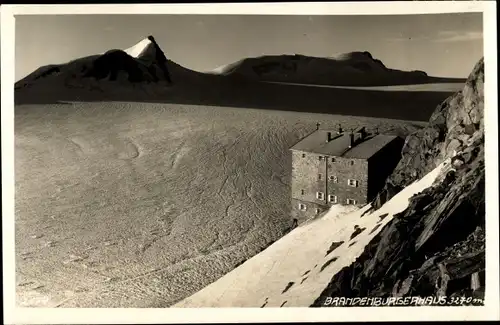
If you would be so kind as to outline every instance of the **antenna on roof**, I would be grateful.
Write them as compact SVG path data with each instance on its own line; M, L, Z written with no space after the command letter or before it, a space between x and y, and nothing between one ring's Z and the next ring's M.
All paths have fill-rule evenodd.
M366 135L366 130L364 126L360 128L359 128L357 132L360 134L360 139L363 140L365 139Z
M316 124L316 129L319 130L320 124L318 121Z

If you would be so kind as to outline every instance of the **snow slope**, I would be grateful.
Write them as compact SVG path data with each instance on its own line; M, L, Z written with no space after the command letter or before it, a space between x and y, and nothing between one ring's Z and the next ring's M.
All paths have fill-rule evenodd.
M360 209L343 206L333 206L325 215L294 230L263 251L217 281L197 293L173 306L175 307L309 307L328 284L332 277L344 267L350 265L363 251L365 247L392 218L396 214L405 210L412 196L431 186L439 175L449 168L450 164L448 159L420 180L408 186L375 212L370 213L370 204ZM357 226L362 231L355 237L351 239ZM332 241L341 245L331 251Z
M134 58L138 58L147 50L149 46L153 45L153 43L147 38L145 38L133 46L125 50L124 51L129 55Z

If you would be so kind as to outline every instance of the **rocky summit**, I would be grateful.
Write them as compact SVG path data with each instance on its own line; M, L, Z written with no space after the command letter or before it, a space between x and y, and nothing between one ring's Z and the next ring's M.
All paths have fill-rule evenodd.
M419 179L447 159L451 167L435 181L435 185L412 197L407 209L394 217L366 247L362 255L353 263L336 274L312 306L322 306L327 297L407 297L412 296L433 297L472 297L467 302L480 303L484 296L485 242L485 216L484 111L484 62L482 58L475 66L468 78L463 89L447 99L434 111L426 128L421 129L407 137L400 162L373 203L373 208L377 209L406 186Z

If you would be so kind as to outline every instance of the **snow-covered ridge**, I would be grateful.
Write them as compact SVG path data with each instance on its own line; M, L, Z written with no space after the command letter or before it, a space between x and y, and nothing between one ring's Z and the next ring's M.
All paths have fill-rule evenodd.
M129 48L124 50L127 54L134 58L139 58L143 53L147 51L149 46L153 46L153 44L149 38L145 38L133 46Z
M370 213L370 204L358 210L345 206L334 206L323 216L297 228L234 270L200 291L180 302L172 307L306 307L311 305L328 284L332 277L344 267L350 265L363 252L365 247L395 215L406 209L412 196L432 186L438 176L444 174L451 168L450 159L447 159L424 177L408 186L377 210Z

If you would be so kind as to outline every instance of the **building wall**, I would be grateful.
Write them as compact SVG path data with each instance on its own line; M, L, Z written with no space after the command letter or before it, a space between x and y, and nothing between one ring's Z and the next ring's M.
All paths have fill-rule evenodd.
M347 199L355 199L357 205L362 205L367 203L368 189L368 161L361 159L355 159L339 157L325 156L319 154L299 151L292 151L292 198L305 202L310 202L319 205L324 205L329 206L334 204L328 201L328 195L337 195L337 204L347 204ZM348 186L348 179L353 179L357 181L357 187ZM331 174L337 177L337 183L328 178ZM320 199L316 196L318 192L324 193L324 199ZM321 179L317 176L321 173ZM318 159L321 156L323 160Z
M368 190L368 201L372 201L384 185L387 178L392 172L401 158L401 151L404 144L404 139L398 137L379 151L369 159L368 178L369 185Z
M320 213L329 208L333 203L328 201L329 194L337 196L337 204L347 204L347 199L356 199L356 205L362 206L370 202L384 185L385 181L400 160L402 147L404 143L403 138L397 138L369 159L370 160L330 156L324 156L319 154L292 150L292 217L301 222L317 215L315 209L320 209ZM348 185L349 178L357 181L357 187ZM300 211L299 202L307 206L307 211ZM324 193L324 199L320 199L316 196L318 192ZM337 182L330 180L328 176L336 176ZM317 176L321 174L321 179ZM319 159L320 155L323 159Z
M308 219L313 218L324 212L330 208L327 206L314 203L300 200L292 198L292 208L291 210L292 218L297 219L299 224L307 220ZM302 212L299 208L299 203L306 204L306 210ZM318 214L316 211L316 208L320 210Z
M326 164L325 160L319 160L320 155L318 154L298 151L292 151L292 198L304 201L311 202L321 205L326 205L326 183L325 179L326 175ZM325 200L321 200L317 198L317 192L325 193ZM321 179L318 178L318 174L322 175ZM305 153L305 157L301 156ZM301 193L303 189L304 194Z
M328 176L332 175L337 177L337 183L328 179L328 186L327 195L336 195L338 204L347 204L347 199L355 199L357 205L363 205L367 203L368 185L368 164L367 160L330 156L327 160L327 172ZM357 187L348 186L348 179L353 179L357 181Z

